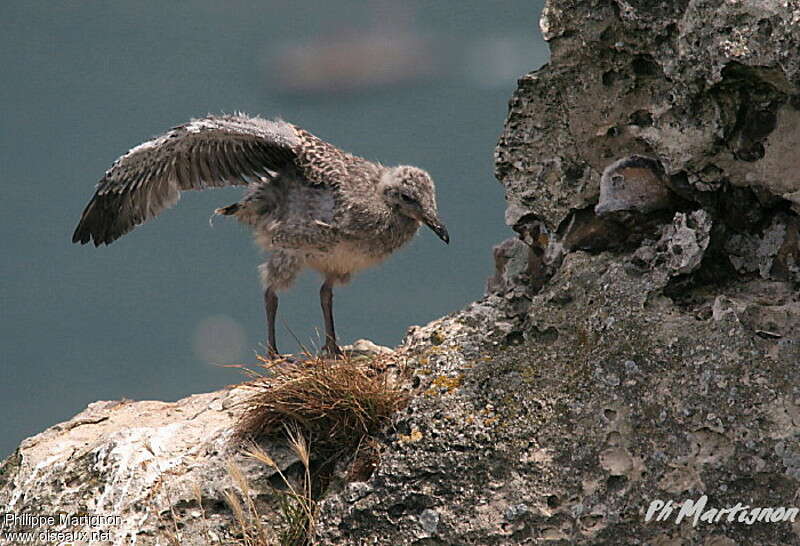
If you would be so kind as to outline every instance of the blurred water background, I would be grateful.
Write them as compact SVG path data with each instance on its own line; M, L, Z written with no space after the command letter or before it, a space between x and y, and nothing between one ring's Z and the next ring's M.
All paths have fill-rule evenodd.
M198 115L238 111L289 120L349 151L387 164L408 163L430 170L438 187L440 211L453 239L448 248L427 230L382 266L363 273L336 293L337 330L343 344L363 336L383 345L397 345L409 325L424 324L481 296L492 267L490 247L511 234L503 223L504 197L492 174L493 151L517 77L546 63L548 52L538 30L541 0L387 1L330 0L289 2L108 0L103 2L4 1L0 7L0 104L0 150L2 254L0 280L0 458L12 452L21 439L74 415L93 400L126 398L171 400L241 381L241 374L221 364L253 363L264 342L264 311L256 267L262 258L246 229L222 217L209 227L211 210L238 200L240 189L185 193L179 205L104 249L71 245L71 233L100 176L119 155L148 138ZM308 346L320 344L319 278L309 272L280 301L278 343L283 352L298 350L292 333Z

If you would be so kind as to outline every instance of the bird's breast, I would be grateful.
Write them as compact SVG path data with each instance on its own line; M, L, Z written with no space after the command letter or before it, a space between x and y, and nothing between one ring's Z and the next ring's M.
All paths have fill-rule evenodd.
M357 244L345 241L338 243L323 253L313 253L307 256L306 262L309 267L327 275L346 277L358 271L377 265L386 257L389 253L373 253Z
M344 236L323 251L310 253L306 259L306 265L324 274L347 277L361 270L377 265L410 240L418 229L419 224L415 219L392 217L384 224L383 229L377 228L367 229Z

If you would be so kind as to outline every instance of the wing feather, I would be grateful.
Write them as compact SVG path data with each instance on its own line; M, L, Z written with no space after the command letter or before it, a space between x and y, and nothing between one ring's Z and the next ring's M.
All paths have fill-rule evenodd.
M246 185L253 176L261 176L290 167L295 163L298 138L293 126L280 120L274 121L240 115L212 116L193 120L134 148L117 160L98 183L95 193L85 209L73 235L73 242L84 244L93 241L95 245L108 244L178 201L181 190L195 190L232 185Z

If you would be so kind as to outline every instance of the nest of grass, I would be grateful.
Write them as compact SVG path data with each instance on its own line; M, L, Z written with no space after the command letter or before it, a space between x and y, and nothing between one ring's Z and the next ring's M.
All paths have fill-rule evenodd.
M253 439L281 436L288 426L298 426L316 446L336 450L353 448L387 424L392 415L406 404L408 396L387 372L391 357L377 356L372 358L348 358L329 360L314 357L297 361L260 359L264 372L255 372L256 378L247 385L254 391L243 402L244 410L237 424L236 431L238 438Z

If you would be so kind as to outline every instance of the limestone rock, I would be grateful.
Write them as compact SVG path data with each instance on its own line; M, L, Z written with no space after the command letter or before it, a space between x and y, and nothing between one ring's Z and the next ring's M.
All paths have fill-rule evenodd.
M0 512L19 515L56 515L56 525L11 525L3 527L3 532L34 530L37 538L25 544L51 544L59 542L38 538L41 531L74 533L74 544L170 545L169 536L179 537L183 545L205 545L221 541L226 544L238 533L237 523L225 497L225 491L242 493L229 475L228 466L230 460L242 470L260 496L254 499L269 525L275 525L275 505L269 502L267 483L275 472L269 467L243 456L231 441L238 403L247 392L244 387L191 396L173 403L150 401L97 401L70 420L56 425L22 442L17 451L0 465ZM281 468L285 469L298 460L285 446L274 446L270 452ZM91 521L61 520L59 514L70 516L110 516L109 520L94 525ZM104 539L81 541L80 537L92 537L91 532Z
M800 86L800 3L756 0L630 1L548 0L540 25L552 49L552 63L520 79L496 153L496 172L509 200L505 220L520 236L495 248L496 269L485 298L448 317L411 329L401 349L408 356L416 395L385 440L381 463L357 502L334 490L323 503L319 532L324 544L796 544L800 539L800 522L761 523L645 521L650 502L707 498L708 508L796 506L800 475L800 386L795 367L800 356L797 195L800 190L797 145ZM603 193L602 172L631 176L634 184ZM635 157L649 157L651 172L627 171ZM533 282L533 269L546 273Z
M571 0L547 3L540 24L553 52L551 65L522 78L510 104L509 116L496 153L496 174L503 183L509 205L505 220L518 231L525 231L524 224L537 225L537 230L552 236L586 208L597 207L597 213L623 209L644 211L667 204L664 187L694 208L714 209L717 222L747 241L761 237L765 221L788 208L797 213L800 193L800 99L800 7L797 2L737 1L648 2ZM601 173L637 157L650 157L663 171L652 177L643 172L621 200L601 184ZM663 178L663 187L654 179Z
M679 502L708 494L711 507L724 508L742 502L754 507L793 506L800 475L791 446L800 433L800 386L796 378L798 301L782 289L780 314L768 287L743 284L721 296L732 311L704 315L687 311L662 294L670 279L658 266L643 274L630 274L612 253L568 253L557 273L534 299L522 324L509 322L521 342L511 344L490 297L457 314L413 331L406 342L413 359L418 394L396 422L397 434L387 438L380 466L368 483L368 493L355 502L338 493L323 503L320 536L322 544L530 544L562 539L566 543L652 544L670 540L683 544L702 544L713 535L738 543L796 544L800 527L787 523L749 526L737 523L699 526L644 522L649 503L656 500ZM444 339L438 346L429 342L434 334Z
M358 339L352 343L354 344L342 347L343 350L355 356L361 356L382 355L391 354L393 350L387 347L378 345L371 341L366 339Z

